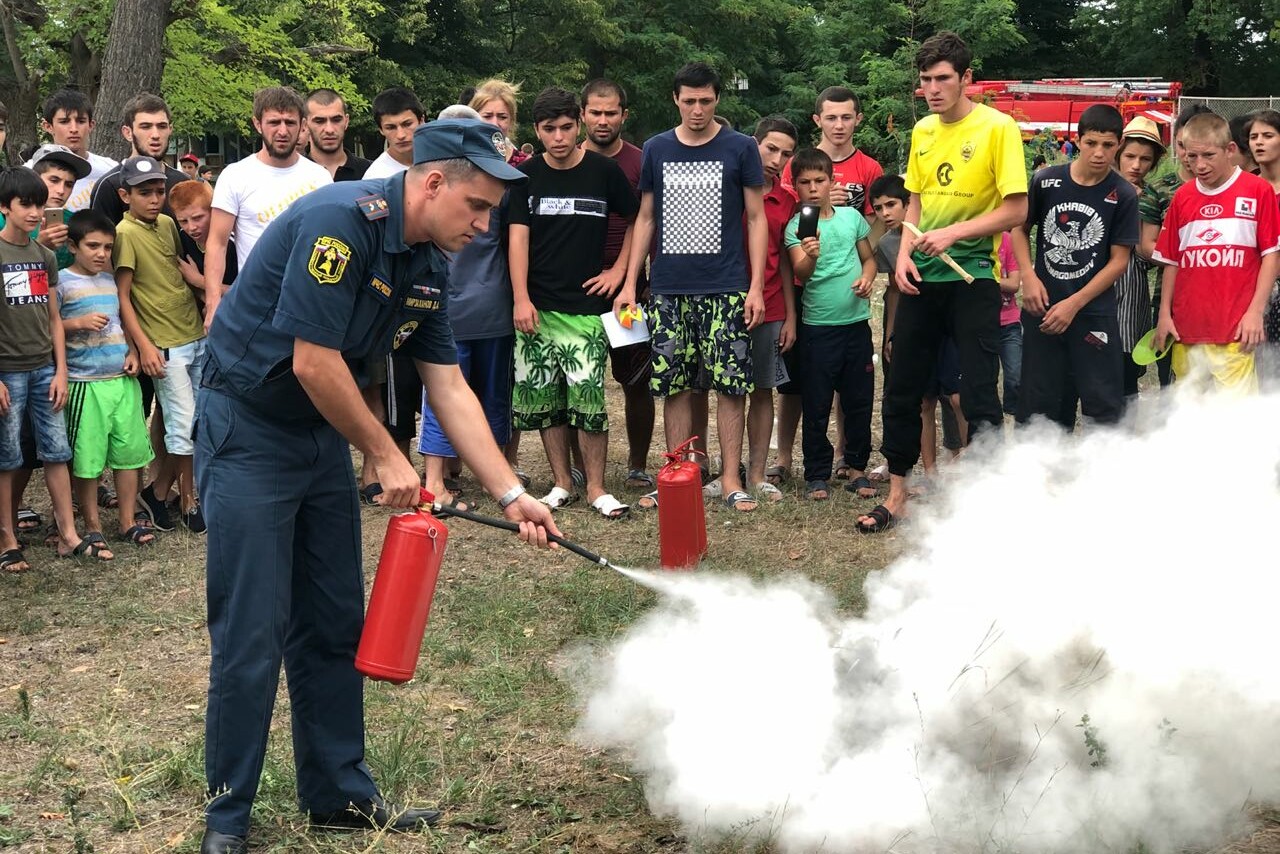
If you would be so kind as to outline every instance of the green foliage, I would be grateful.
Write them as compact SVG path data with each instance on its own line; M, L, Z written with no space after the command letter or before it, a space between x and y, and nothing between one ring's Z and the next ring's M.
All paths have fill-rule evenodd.
M553 84L575 89L591 77L607 76L625 85L631 97L628 135L638 141L677 122L669 88L674 70L690 60L706 60L719 70L726 84L718 112L745 131L762 115L781 113L800 127L804 144L818 139L811 117L815 93L832 84L851 85L861 96L866 117L856 139L890 170L903 164L912 126L924 108L915 98L914 52L922 40L941 29L955 30L971 43L978 77L1089 76L1165 76L1213 94L1259 94L1280 89L1279 0L1067 0L1047 6L1034 0L652 0L646 3L606 0L173 0L166 39L164 89L180 134L225 130L248 133L252 92L263 85L287 83L300 89L329 86L345 94L353 115L353 132L371 132L367 103L375 93L393 84L412 87L431 113L457 100L463 89L494 75L522 84L520 141L530 141L529 108L538 90ZM114 0L4 0L12 10L23 63L41 74L41 93L70 82L93 92ZM0 56L0 92L16 77L14 59Z
M1090 766L1096 768L1101 768L1107 766L1107 746L1100 738L1098 734L1098 728L1092 723L1089 715L1084 713L1077 727L1083 729L1083 735L1088 754L1092 759Z
M329 0L286 0L270 3L253 0L194 0L187 8L188 15L170 25L167 36L170 57L165 68L164 93L174 113L175 130L181 134L194 134L213 129L234 129L246 134L252 132L249 121L254 91L264 86L290 84L304 92L322 85L348 94L349 104L358 113L367 108L367 101L351 82L343 54L336 53L336 49L367 51L373 47L363 28L383 10L377 0L356 0L340 3Z
M1103 67L1096 74L1159 76L1183 81L1190 91L1213 95L1260 95L1274 92L1280 80L1280 64L1275 47L1277 22L1280 11L1272 0L1121 0L1081 4L1073 24L1082 52Z

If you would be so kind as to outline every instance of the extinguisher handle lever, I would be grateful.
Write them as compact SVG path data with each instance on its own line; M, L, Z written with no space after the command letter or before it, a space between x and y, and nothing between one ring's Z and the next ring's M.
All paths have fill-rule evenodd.
M459 509L451 505L435 504L431 510L435 515L443 517L451 516L464 519L507 531L518 532L521 527L517 524L505 519L487 516L469 511ZM593 563L603 566L610 566L609 561L603 557L592 552L577 544L557 535L547 534L548 540L561 546Z
M663 452L663 456L671 463L679 462L687 455L695 456L700 455L706 458L706 453L693 446L700 437L696 435L692 436L672 451Z

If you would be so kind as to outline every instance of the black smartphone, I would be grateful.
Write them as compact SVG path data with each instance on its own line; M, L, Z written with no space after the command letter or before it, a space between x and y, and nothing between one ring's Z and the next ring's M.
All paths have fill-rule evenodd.
M808 237L816 237L820 207L816 205L802 205L799 210L798 218L797 237L802 240Z

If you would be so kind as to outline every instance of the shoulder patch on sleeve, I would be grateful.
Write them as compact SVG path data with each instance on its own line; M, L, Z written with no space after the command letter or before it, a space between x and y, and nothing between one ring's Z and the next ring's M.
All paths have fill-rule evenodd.
M345 243L332 236L321 236L316 239L308 262L307 271L321 285L336 284L341 281L351 257L350 247Z
M389 206L384 196L380 192L356 199L356 203L367 220L373 221L389 217Z

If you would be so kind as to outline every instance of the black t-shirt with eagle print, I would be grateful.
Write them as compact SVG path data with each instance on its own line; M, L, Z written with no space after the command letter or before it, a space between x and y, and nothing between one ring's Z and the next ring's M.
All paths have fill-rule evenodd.
M1036 232L1036 273L1047 290L1051 305L1066 299L1086 286L1109 261L1112 245L1135 246L1140 238L1136 191L1117 173L1112 171L1097 185L1083 186L1072 180L1069 163L1040 170L1030 179L1027 230ZM1109 288L1080 310L1079 316L1115 315L1116 307L1114 288Z

